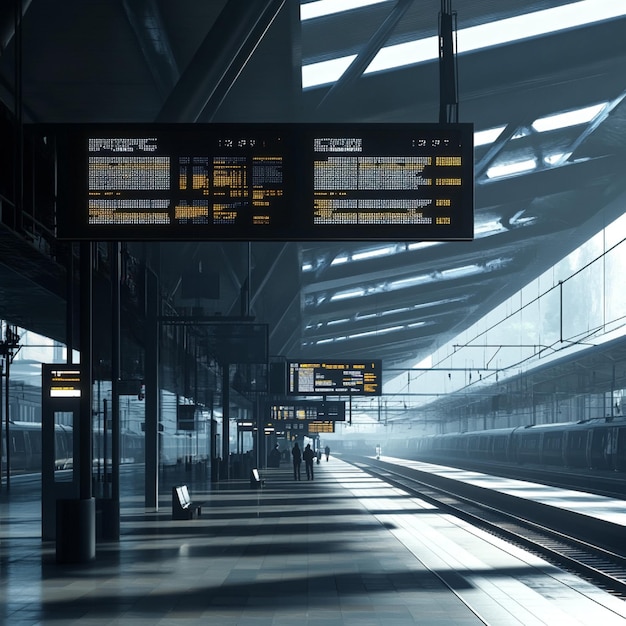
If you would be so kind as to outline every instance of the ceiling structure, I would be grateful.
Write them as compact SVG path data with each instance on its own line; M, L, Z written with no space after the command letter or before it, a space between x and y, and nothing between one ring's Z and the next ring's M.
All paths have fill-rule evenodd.
M269 327L271 355L298 358L381 359L389 369L411 366L454 337L622 213L625 204L626 126L626 15L458 54L459 122L473 122L476 131L496 129L475 151L475 240L471 242L347 242L162 243L157 256L163 295L180 312L200 305L206 315L249 316ZM0 99L12 111L18 106L26 123L157 122L437 122L439 107L438 60L417 61L387 70L362 73L380 48L437 36L440 0L392 0L300 21L300 2L289 0L176 0L66 0L54 3L43 0L4 3L0 13ZM510 19L578 3L554 0L454 0L459 40L465 29L493 23L502 36L522 27ZM33 306L16 277L12 248L1 244L0 281L4 295L0 316L47 335L51 332L49 308ZM220 297L200 302L182 298L181 276L192 267L212 268L220 273ZM356 55L355 66L336 82L302 87L302 76L319 63ZM45 268L33 252L31 275L39 297L49 298L56 312L60 294L39 278ZM554 114L585 108L588 118L573 125L555 124ZM20 29L8 4L21 4L24 15Z

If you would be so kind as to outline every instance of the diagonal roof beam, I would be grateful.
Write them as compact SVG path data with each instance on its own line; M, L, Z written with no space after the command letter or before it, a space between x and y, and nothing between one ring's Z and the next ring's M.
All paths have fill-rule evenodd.
M233 86L237 78L262 40L287 0L260 0L253 2L241 2L241 0L228 0L223 9L190 63L181 76L175 88L170 94L156 119L157 122L197 122L202 115L203 121L210 121Z
M155 0L122 0L123 7L129 22L137 38L147 64L160 93L164 100L178 81L180 75L179 70L162 17L161 12Z
M397 0L396 4L387 17L340 78L329 90L317 106L317 110L328 110L329 106L338 99L353 82L360 78L378 52L387 40L400 20L413 3L413 0Z

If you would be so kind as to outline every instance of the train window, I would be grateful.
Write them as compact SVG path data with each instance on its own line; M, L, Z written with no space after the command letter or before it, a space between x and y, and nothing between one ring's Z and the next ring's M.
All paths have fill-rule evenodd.
M12 453L19 454L26 454L26 449L25 432L21 431L11 433L11 444Z
M30 431L29 434L29 441L31 453L34 455L41 455L41 439L40 432Z
M544 450L556 451L561 450L562 444L562 437L560 433L551 433L546 435L544 439Z

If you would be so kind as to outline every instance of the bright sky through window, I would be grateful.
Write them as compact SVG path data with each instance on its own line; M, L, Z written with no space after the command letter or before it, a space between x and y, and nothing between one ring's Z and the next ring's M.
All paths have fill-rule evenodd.
M563 30L579 27L588 24L626 16L626 2L615 0L581 0L569 4L459 30L457 36L459 54L536 37ZM382 48L365 71L366 74L438 59L438 36L433 36L428 38L389 46ZM302 66L302 80L303 88L307 88L332 83L339 79L350 64L356 55Z

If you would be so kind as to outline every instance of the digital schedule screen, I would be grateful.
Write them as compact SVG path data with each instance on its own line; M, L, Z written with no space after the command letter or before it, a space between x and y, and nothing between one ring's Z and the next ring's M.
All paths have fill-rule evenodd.
M272 404L268 404L268 418L273 421L345 421L345 402L329 401L330 402L301 400L297 401Z
M43 394L51 398L81 398L81 374L80 367L76 365L70 366L63 364L42 364L42 371Z
M56 143L58 159L57 235L62 240L468 240L473 238L473 129L471 124L257 124L85 125L40 126L37 131Z
M314 362L288 361L287 395L382 395L382 364L380 360L357 362L328 360Z

